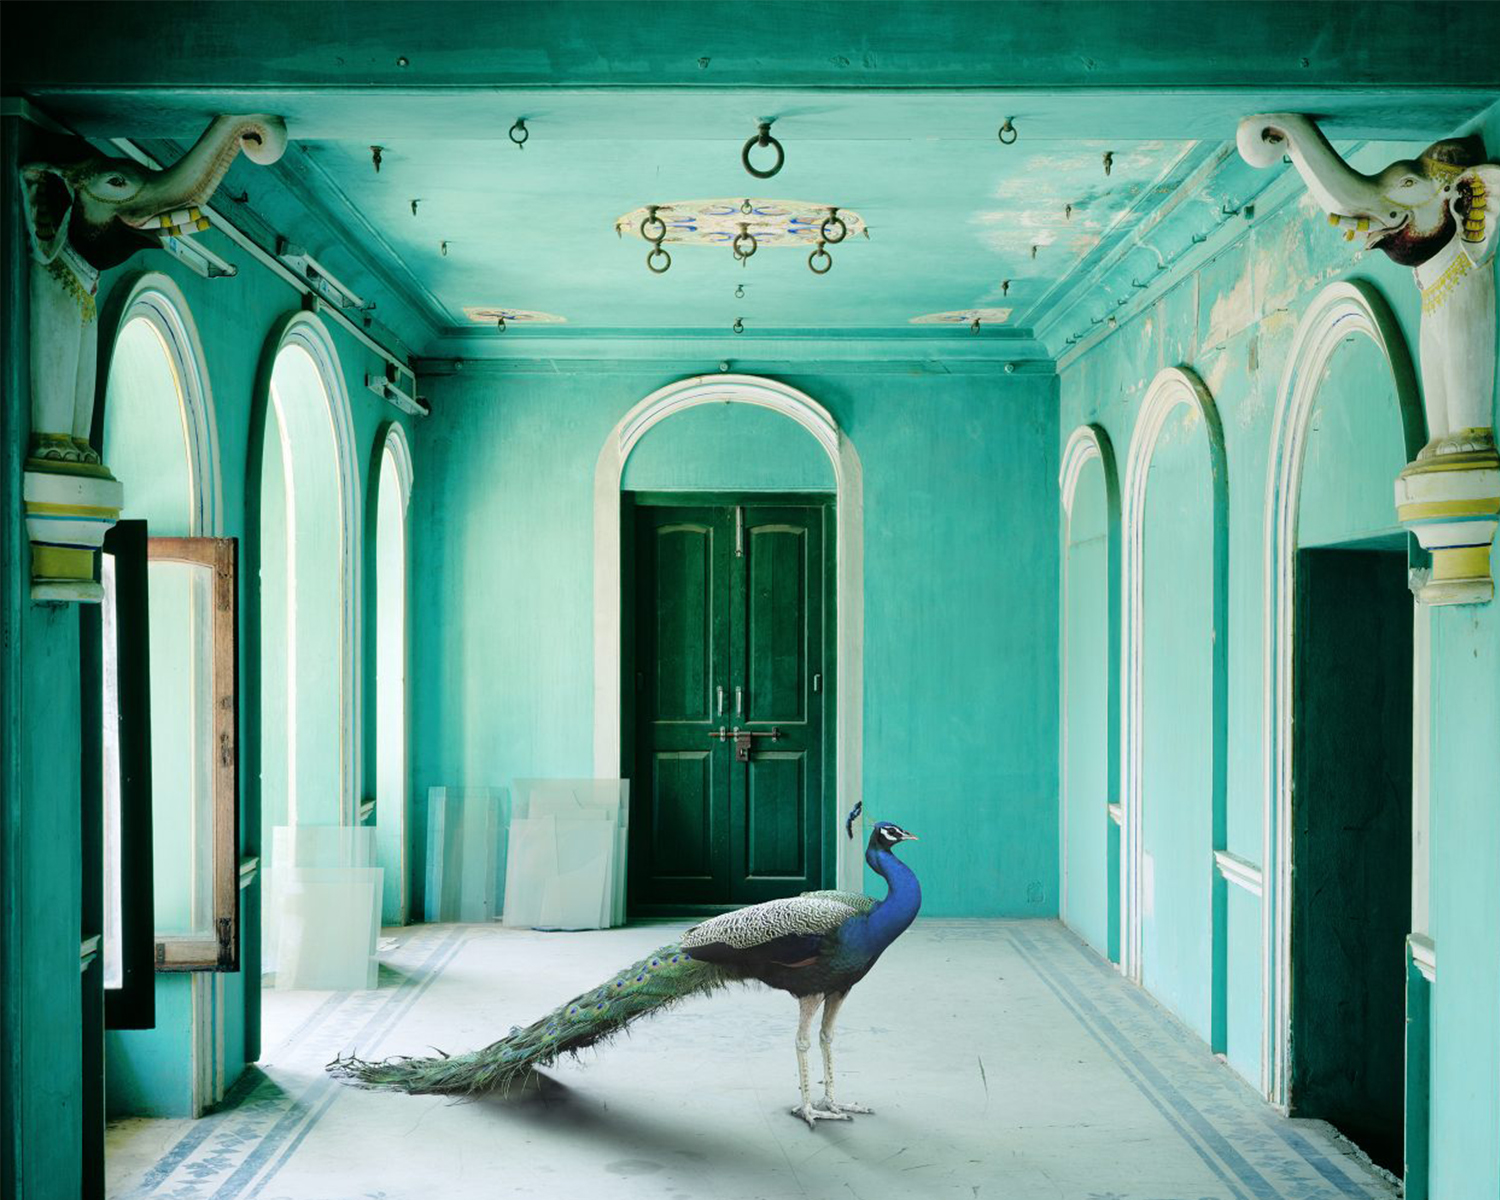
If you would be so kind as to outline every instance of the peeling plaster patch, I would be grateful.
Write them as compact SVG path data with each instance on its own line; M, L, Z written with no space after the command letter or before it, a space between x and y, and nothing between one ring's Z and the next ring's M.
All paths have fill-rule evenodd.
M1208 326L1204 340L1207 346L1220 346L1236 334L1253 323L1255 318L1253 299L1254 291L1251 271L1243 271L1229 290L1218 294L1210 308Z

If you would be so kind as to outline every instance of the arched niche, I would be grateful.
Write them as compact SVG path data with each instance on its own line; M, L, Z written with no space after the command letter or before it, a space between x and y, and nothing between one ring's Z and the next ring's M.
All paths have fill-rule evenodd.
M1075 428L1064 448L1059 478L1062 510L1062 563L1061 810L1059 815L1063 920L1113 962L1119 960L1119 860L1118 749L1119 485L1112 443L1103 428L1090 424Z
M1316 296L1300 320L1278 390L1268 462L1264 532L1263 678L1265 779L1262 860L1262 1087L1269 1101L1284 1106L1289 1102L1288 1071L1291 1052L1291 944L1293 737L1296 574L1310 461L1322 494L1339 499L1334 512L1318 505L1318 525L1309 531L1313 539L1326 542L1397 527L1390 485L1403 463L1414 458L1426 438L1413 367L1394 317L1374 287L1360 281L1332 283ZM1349 424L1359 405L1335 412L1318 401L1332 373L1344 366L1367 372L1372 358L1385 369L1373 402L1386 408L1371 423L1384 429L1375 439ZM1383 508L1389 510L1388 521L1367 527ZM1417 669L1419 721L1424 672ZM1420 822L1424 796L1413 796ZM1353 465L1373 455L1360 472Z
M403 426L391 421L377 438L370 499L370 524L373 531L374 735L374 781L377 865L383 868L382 923L403 925L409 919L410 867L408 860L410 800L409 795L409 739L408 630L410 541L408 515L414 472L409 442Z
M1223 1048L1224 969L1223 938L1225 900L1222 881L1214 872L1214 854L1223 848L1226 781L1228 502L1223 429L1212 398L1195 372L1179 367L1160 371L1143 399L1128 452L1122 510L1122 756L1124 969L1182 1015L1217 1051ZM1148 492L1162 519L1148 530ZM1153 465L1168 464L1151 489ZM1147 934L1146 924L1160 913L1165 919Z
M621 569L621 486L631 456L651 430L672 418L707 405L751 405L780 415L809 433L831 466L836 497L837 577L836 802L824 830L836 846L836 886L858 890L862 883L862 842L845 837L841 819L860 798L862 781L863 537L862 471L858 454L828 412L800 390L764 377L728 374L688 378L658 390L633 407L609 433L596 462L594 490L594 773L603 778L617 777L620 771Z
M255 583L246 616L248 660L256 664L256 690L245 697L259 728L247 774L258 783L261 871L268 879L275 868L272 832L278 825L355 825L360 782L360 489L351 412L338 357L327 328L313 313L295 312L275 323L267 339L260 363L247 469L246 578ZM274 970L276 942L272 905L264 905L264 970Z

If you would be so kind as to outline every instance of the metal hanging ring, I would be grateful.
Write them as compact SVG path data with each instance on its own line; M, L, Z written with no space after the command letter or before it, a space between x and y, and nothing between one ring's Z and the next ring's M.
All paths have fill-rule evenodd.
M513 144L519 149L523 149L525 143L529 138L529 132L526 127L524 118L518 118L510 129L508 135Z
M784 150L780 142L770 135L770 122L761 122L757 135L747 140L742 150L742 163L749 174L758 179L767 179L776 175L784 164ZM773 166L766 170L759 170L751 164L750 157L751 151L756 145L773 147L775 152L775 161Z
M497 323L498 332L503 334L507 329L507 324L503 314L498 316Z
M1014 144L1018 138L1018 132L1014 127L1012 118L1007 117L998 131L997 138L1004 145Z
M848 228L844 221L839 217L837 208L830 208L828 217L821 223L819 233L821 240L828 244L839 244L848 234ZM837 236L833 236L830 229L837 228Z
M738 284L735 290L735 298L744 298L744 284Z
M824 243L819 241L816 248L809 256L808 264L813 273L820 275L826 274L832 267L832 259L824 247ZM825 264L820 268L817 264L820 260Z
M746 225L741 224L741 232L733 239L732 248L736 257L742 259L747 259L755 253L758 248L758 240L748 232Z
M670 268L671 262L670 254L657 243L648 254L646 262L649 269L654 273L660 274L664 273ZM655 265L658 255L663 262L660 266Z
M665 238L667 230L665 223L657 214L656 208L653 206L649 209L647 217L643 218L639 228L642 238L658 245ZM660 232L648 232L648 226L653 226Z
M741 334L744 332L744 327L742 319L737 317L732 327L734 333Z
M745 215L751 215L753 212L753 208L747 197L741 205L740 211Z

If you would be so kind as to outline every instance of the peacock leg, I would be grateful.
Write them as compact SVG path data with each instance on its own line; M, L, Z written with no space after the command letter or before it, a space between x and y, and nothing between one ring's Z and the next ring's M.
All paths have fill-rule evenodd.
M820 1110L831 1115L854 1114L873 1114L873 1110L865 1106L849 1102L837 1103L834 1097L834 1073L832 1049L835 1023L846 994L828 993L823 1008L823 1017L820 1035L824 1067L824 1094L816 1107Z
M817 1120L837 1119L846 1120L852 1119L844 1113L814 1107L811 1101L807 1061L807 1052L810 1048L810 1028L813 1018L824 999L822 993L799 997L800 1015L796 1042L801 1098L801 1105L790 1110L792 1115L803 1120L813 1129Z

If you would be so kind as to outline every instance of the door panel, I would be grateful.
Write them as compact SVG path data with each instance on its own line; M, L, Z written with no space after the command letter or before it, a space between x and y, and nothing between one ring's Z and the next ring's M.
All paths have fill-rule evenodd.
M665 505L635 500L635 581L630 596L635 630L634 833L631 846L631 896L635 910L736 905L795 894L821 885L821 816L824 805L825 602L830 566L825 560L825 524L832 512L825 504ZM755 734L747 761L739 761L732 734L737 730Z
M727 548L733 529L724 509L706 508L640 508L637 523L637 772L630 853L632 895L641 903L713 904L727 889L727 815L718 797L726 788L722 745L708 737L719 721L719 688L727 683L729 639Z

